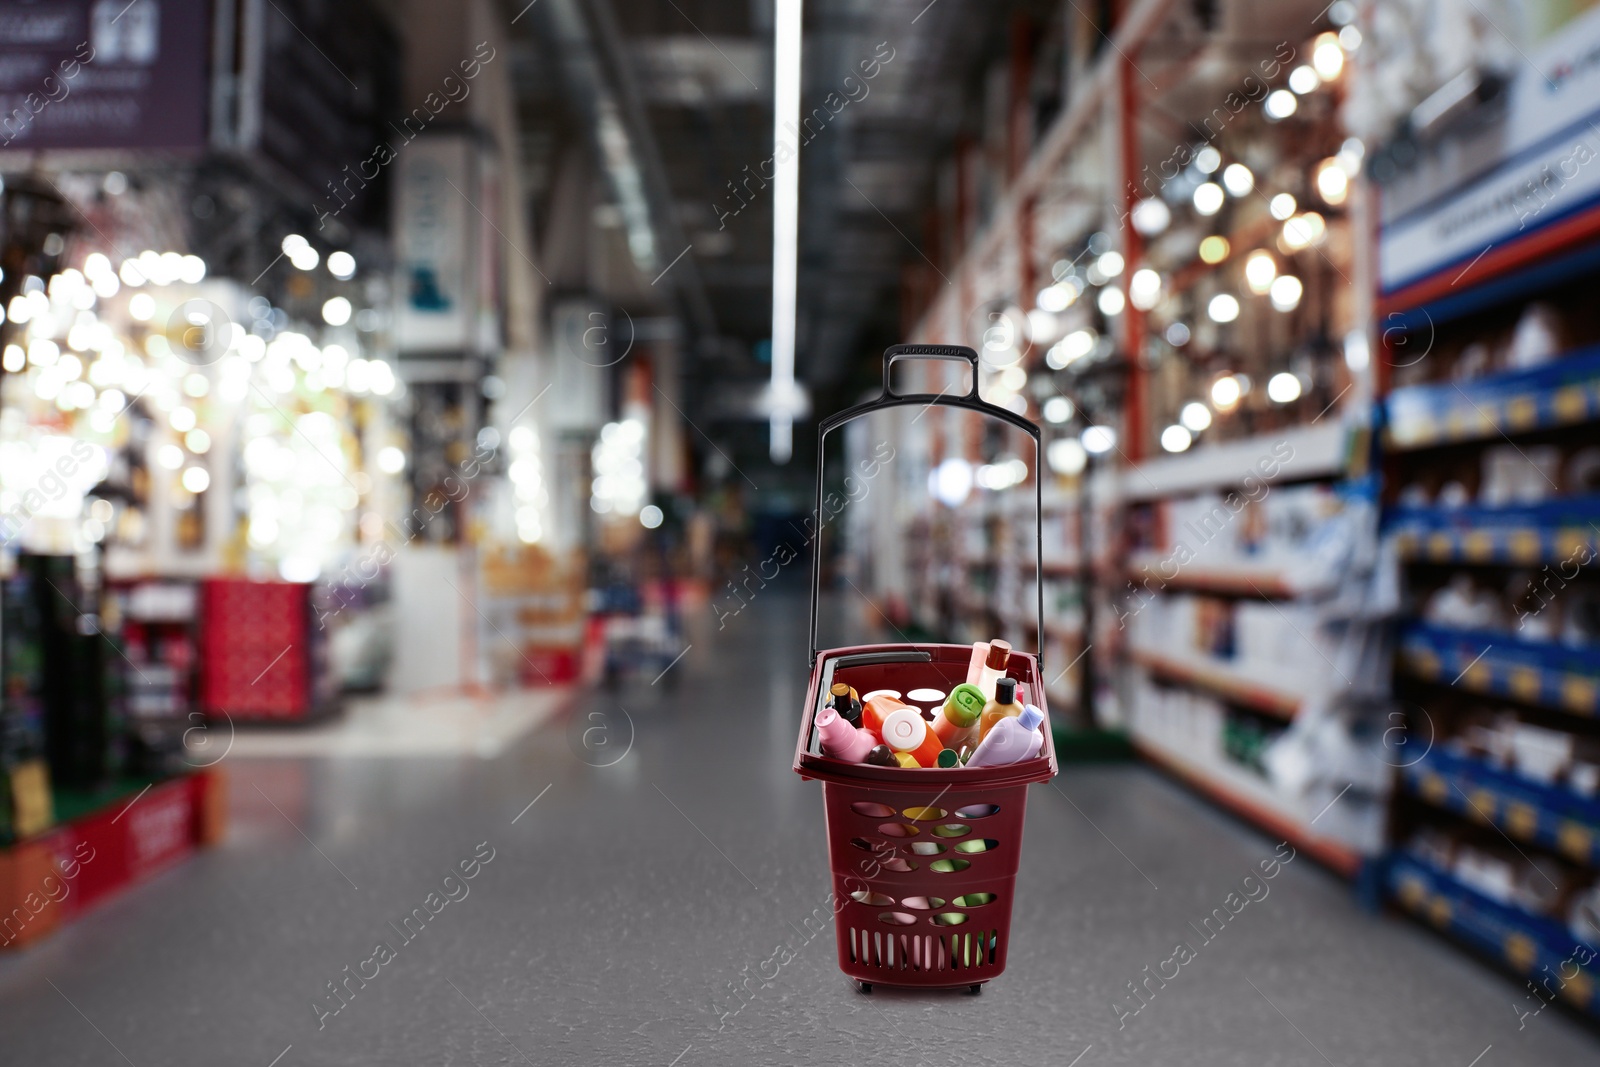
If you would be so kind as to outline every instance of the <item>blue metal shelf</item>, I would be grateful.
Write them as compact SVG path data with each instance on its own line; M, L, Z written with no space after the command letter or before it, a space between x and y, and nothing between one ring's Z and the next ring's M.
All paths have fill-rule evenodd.
M1454 508L1432 507L1394 507L1384 510L1383 529L1394 535L1401 559L1441 562L1530 564L1571 562L1575 566L1585 565L1585 560L1600 561L1600 494L1561 498L1543 503L1496 508L1473 506Z
M1600 866L1600 801L1492 767L1481 760L1436 748L1424 759L1402 770L1401 789L1433 806L1497 828L1510 837L1557 852L1568 859L1592 867Z
M1521 641L1502 632L1448 629L1419 623L1403 624L1398 637L1398 662L1405 672L1428 681L1435 681L1476 692L1505 697L1540 706L1591 717L1600 714L1600 653L1591 648L1578 649L1550 643Z
M1488 375L1465 382L1418 385L1393 390L1385 400L1386 425L1383 442L1395 452L1584 423L1600 420L1600 346L1590 346L1566 354L1543 366Z
M1597 949L1577 940L1560 924L1493 901L1420 859L1402 851L1389 856L1385 880L1389 895L1407 910L1443 932L1500 961L1517 974L1544 981L1564 980L1559 996L1575 1008L1600 1018L1600 970L1579 965L1581 960L1590 959Z

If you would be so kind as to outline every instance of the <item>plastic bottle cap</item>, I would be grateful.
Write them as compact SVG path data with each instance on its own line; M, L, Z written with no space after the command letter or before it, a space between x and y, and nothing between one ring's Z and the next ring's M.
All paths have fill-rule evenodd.
M850 687L844 683L834 683L831 687L830 691L832 696L837 697L849 695Z
M944 749L939 754L937 758L937 763L940 768L951 768L959 765L959 755L955 750L949 749Z
M944 715L950 722L959 727L969 727L978 721L986 701L983 691L975 685L967 683L961 683L952 690L944 706Z
M815 726L821 730L831 725L833 721L839 718L838 710L830 705L825 707L816 714L815 721Z
M882 735L883 741L893 749L905 751L914 750L923 744L927 733L927 727L919 712L912 708L901 708L887 715L883 722Z
M986 666L993 670L1003 671L1007 669L1011 647L1008 642L1001 640L990 641L990 647L986 659Z
M1044 718L1042 710L1029 703L1018 716L1018 723L1028 731L1037 730Z
M996 702L1002 704L1010 704L1015 702L1016 680L1009 677L1001 677L996 684Z

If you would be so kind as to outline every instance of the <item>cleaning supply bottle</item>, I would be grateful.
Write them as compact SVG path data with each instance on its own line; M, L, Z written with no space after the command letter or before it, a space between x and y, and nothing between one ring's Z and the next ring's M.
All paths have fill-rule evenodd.
M896 767L900 765L893 751L886 744L878 743L870 750L865 758L864 762L879 766Z
M995 723L966 763L967 767L994 767L1007 765L1029 759L1038 754L1044 739L1039 728L1044 718L1043 712L1034 705L1026 705L1020 714L1014 717L1003 717Z
M826 707L817 714L815 721L818 731L822 750L825 755L850 762L862 762L877 743L877 738L868 731L851 725L832 707Z
M998 680L993 698L988 702L981 713L979 727L979 741L985 738L1000 719L1007 717L1014 717L1021 713L1022 706L1015 702L1016 681L1004 676Z
M906 769L918 769L922 766L917 761L915 755L909 752L899 751L894 751L894 757L899 766Z
M975 684L962 683L951 691L933 724L933 728L944 747L957 749L976 740L976 726L988 700Z
M887 740L882 734L883 722L888 715L897 710L911 707L896 696L873 692L864 699L861 725L876 734L880 739Z
M943 750L943 746L934 732L922 718L918 710L909 706L892 711L884 720L882 734L883 742L898 753L909 753L920 767L937 767L938 754Z
M861 726L861 704L857 692L845 683L836 683L831 686L828 706L835 708L843 718L853 726Z
M970 677L970 665L968 681L978 686L988 700L995 696L997 681L1004 676L1008 668L1011 645L1003 640L996 640L989 643L988 652L976 678Z

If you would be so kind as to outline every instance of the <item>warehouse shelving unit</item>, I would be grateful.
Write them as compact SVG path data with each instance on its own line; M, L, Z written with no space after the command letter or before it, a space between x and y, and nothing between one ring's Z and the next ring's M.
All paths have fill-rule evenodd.
M1446 142L1492 135L1499 121L1514 131L1510 150L1480 156L1478 173L1449 172L1453 185L1428 184L1427 160L1443 150L1428 144L1409 150L1423 161L1417 173L1398 172L1399 191L1377 230L1382 444L1386 487L1382 526L1399 563L1405 610L1395 638L1394 685L1419 753L1400 767L1382 883L1386 897L1479 955L1529 979L1534 995L1600 1018L1600 886L1600 631L1589 625L1590 605L1600 587L1600 480L1588 473L1600 414L1600 340L1589 295L1600 276L1600 202L1583 183L1561 183L1551 209L1520 218L1485 216L1467 226L1470 245L1451 244L1449 219L1470 218L1474 202L1522 189L1521 172L1570 147L1572 134L1554 128L1593 111L1593 85L1547 86L1535 58L1500 103L1505 113L1443 133ZM1600 20L1591 12L1568 25L1565 48L1600 42ZM1538 124L1517 120L1522 97L1537 99ZM1537 137L1517 126L1548 125Z
M1073 677L1061 683L1084 706L1081 722L1124 732L1150 761L1248 820L1298 840L1343 874L1356 872L1358 851L1309 825L1316 812L1306 799L1279 796L1259 766L1259 747L1320 692L1251 663L1163 641L1137 646L1125 630L1129 593L1159 567L1165 543L1141 543L1139 527L1175 501L1238 488L1262 454L1282 442L1294 459L1271 486L1331 484L1365 451L1342 421L1344 407L1370 390L1345 373L1332 337L1361 319L1364 304L1350 247L1359 227L1360 196L1316 201L1308 166L1338 150L1330 89L1317 98L1299 94L1303 115L1291 124L1303 185L1293 189L1306 240L1286 242L1285 217L1269 197L1282 191L1277 160L1205 126L1222 154L1209 170L1215 182L1246 146L1262 188L1238 189L1222 213L1187 215L1189 190L1167 199L1174 222L1159 233L1131 225L1141 201L1162 196L1148 181L1175 143L1191 137L1165 120L1233 87L1211 82L1167 38L1192 34L1196 50L1223 49L1175 3L1146 0L1130 4L1105 47L1070 84L1065 106L1037 142L1014 171L981 233L967 233L970 205L958 194L951 226L960 261L909 288L931 295L908 339L974 345L989 363L992 335L1010 329L1016 352L996 352L985 377L1002 384L1009 357L1030 371L1029 388L997 393L1045 425L1047 444L1075 441L1086 422L1106 424L1116 435L1115 450L1045 470L1045 572L1073 585L1077 617L1046 624L1046 666L1073 664ZM1194 597L1291 610L1304 591L1286 566L1244 555L1193 560L1159 582L1154 598ZM1157 443L1161 424L1178 422L1178 408L1228 365L1258 376L1247 403L1219 405L1215 422L1183 455L1165 455ZM1212 745L1184 745L1138 716L1142 695L1153 686L1205 698L1228 710ZM1327 25L1323 5L1287 6L1280 26L1234 27L1232 42L1292 39L1301 64ZM1247 295L1237 274L1251 248L1275 260L1278 273L1304 276L1304 307L1292 314L1301 294L1269 311L1264 288ZM1042 286L1075 288L1058 322L1088 338L1066 360L1035 332ZM1098 310L1093 272L1107 251L1121 261L1114 288L1127 297L1118 311ZM1206 301L1233 288L1249 306L1235 328L1205 319ZM1270 373L1294 372L1298 397L1258 406ZM1053 379L1075 411L1059 425L1044 406L1050 391L1032 385ZM986 555L963 572L981 590L1002 573L1003 562ZM1132 278L1160 274L1161 301L1133 299ZM1268 47L1263 75L1280 88L1291 67ZM952 384L945 373L929 369L917 387L933 393ZM1232 252L1200 254L1200 238L1225 237ZM1052 708L1069 694L1051 689Z

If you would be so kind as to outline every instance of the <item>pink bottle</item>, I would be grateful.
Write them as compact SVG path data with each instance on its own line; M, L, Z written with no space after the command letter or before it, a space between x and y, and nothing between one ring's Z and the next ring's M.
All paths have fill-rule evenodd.
M865 729L853 726L839 715L836 709L827 706L816 715L815 724L818 728L821 747L825 755L850 762L862 762L870 751L878 742L874 734Z

